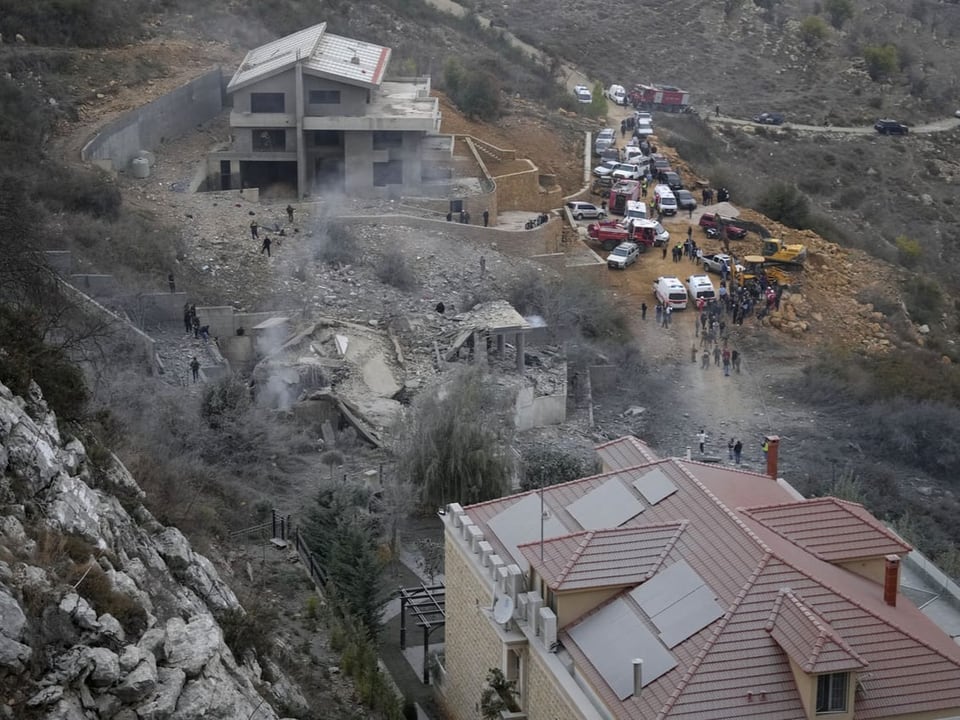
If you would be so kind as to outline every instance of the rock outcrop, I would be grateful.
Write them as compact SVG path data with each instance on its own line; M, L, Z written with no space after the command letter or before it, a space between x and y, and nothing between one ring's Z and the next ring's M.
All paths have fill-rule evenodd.
M235 595L207 558L195 552L179 530L161 525L139 502L143 494L121 463L113 457L108 468L93 468L82 443L74 438L63 439L37 388L24 400L0 384L0 690L0 717L70 720L220 720L253 717L277 720L276 714L254 684L264 683L256 660L239 665L226 643L216 617L223 612L243 612ZM110 492L122 489L123 503Z

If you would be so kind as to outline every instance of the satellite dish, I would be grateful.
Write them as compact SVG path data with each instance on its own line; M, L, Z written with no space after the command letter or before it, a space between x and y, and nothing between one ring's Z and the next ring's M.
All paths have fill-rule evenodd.
M495 621L499 624L505 624L511 620L513 615L514 605L513 599L508 595L500 595L496 598L493 610L493 616Z

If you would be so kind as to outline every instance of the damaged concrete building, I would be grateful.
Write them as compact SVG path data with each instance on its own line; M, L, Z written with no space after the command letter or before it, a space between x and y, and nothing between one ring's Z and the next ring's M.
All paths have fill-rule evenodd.
M391 48L327 33L325 23L320 23L249 51L225 89L234 102L230 118L232 147L208 155L208 188L234 189L280 182L295 186L301 198L320 189L356 195L384 196L401 189L406 193L418 191L429 178L431 154L450 157L450 139L438 136L441 117L437 100L430 95L430 79L425 77L386 80Z

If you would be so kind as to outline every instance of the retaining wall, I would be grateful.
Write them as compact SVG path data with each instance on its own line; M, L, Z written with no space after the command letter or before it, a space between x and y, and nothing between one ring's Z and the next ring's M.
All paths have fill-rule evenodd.
M561 233L561 220L554 218L535 229L520 231L508 231L495 228L485 228L480 225L469 225L404 215L353 215L331 218L329 223L343 226L362 225L376 225L410 227L424 230L445 232L453 239L464 239L491 247L505 254L532 259L536 256L558 252ZM478 217L470 211L474 218Z
M135 298L137 305L136 312L141 324L145 326L155 326L162 323L174 322L183 323L183 307L187 300L187 294L183 292L157 292L155 293L145 293Z
M221 70L218 66L184 85L144 105L125 113L103 127L81 150L81 158L85 161L101 161L115 170L125 170L140 150L154 150L168 140L181 136L196 126L206 123L218 115L223 109L223 79Z
M116 295L120 292L120 286L116 279L113 275L98 274L74 274L69 276L68 281L75 287L92 297L110 297Z

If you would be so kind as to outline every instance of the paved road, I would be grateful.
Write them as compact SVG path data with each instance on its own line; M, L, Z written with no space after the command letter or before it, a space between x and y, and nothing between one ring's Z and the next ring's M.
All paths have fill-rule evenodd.
M779 128L818 133L832 133L858 135L872 135L877 134L873 127L858 127L811 125L797 124L787 122L780 126L762 126L772 130ZM960 126L960 118L951 117L924 124L910 127L910 134L927 134L952 130ZM705 116L705 120L710 123L729 125L761 127L756 123L750 120L734 118L724 115L716 116L712 114Z

